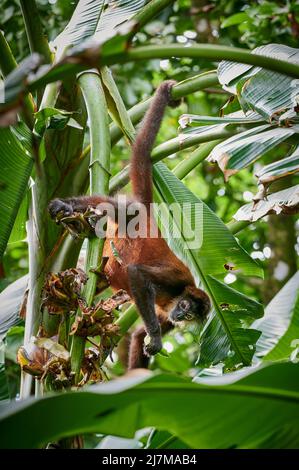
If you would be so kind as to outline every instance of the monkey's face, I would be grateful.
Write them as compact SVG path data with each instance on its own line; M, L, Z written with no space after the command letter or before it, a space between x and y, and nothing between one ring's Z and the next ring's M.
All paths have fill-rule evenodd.
M194 321L202 324L205 321L210 310L210 301L208 296L204 292L200 290L201 295L195 297L189 294L181 296L170 313L169 318L172 322L178 322L185 321L189 322Z

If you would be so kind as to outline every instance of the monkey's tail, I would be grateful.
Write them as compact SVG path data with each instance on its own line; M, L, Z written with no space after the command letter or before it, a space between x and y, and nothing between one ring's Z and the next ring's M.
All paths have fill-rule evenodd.
M171 90L176 82L170 80L162 83L156 91L152 102L143 120L132 149L130 176L134 198L145 205L149 205L153 201L152 178L152 170L151 153L155 140L157 134L159 130L166 106L168 105L175 106L179 104L179 101L173 101L171 97Z

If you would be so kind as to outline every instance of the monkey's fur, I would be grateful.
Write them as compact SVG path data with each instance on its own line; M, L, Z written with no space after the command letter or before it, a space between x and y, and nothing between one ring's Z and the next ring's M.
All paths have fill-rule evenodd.
M133 333L130 346L129 359L129 369L141 367L147 367L150 355L156 354L162 347L161 335L173 328L175 322L185 320L195 320L201 322L205 319L210 309L210 300L205 292L196 287L192 274L182 261L177 258L159 232L158 238L128 238L118 238L117 233L113 240L106 239L104 247L104 256L109 258L104 270L114 290L125 289L135 303L144 323ZM160 85L156 92L152 103L146 114L132 150L130 177L132 184L132 191L134 200L145 205L147 213L146 223L148 227L155 222L151 216L149 209L153 200L152 191L152 164L150 156L152 148L162 120L165 109L168 104L173 105L170 94L175 81L166 81ZM83 212L89 207L95 207L104 202L112 203L116 207L118 202L113 198L100 196L76 197L64 199L54 199L49 206L50 215L55 218L59 212L65 215L70 215L74 212ZM112 252L111 244L117 250L121 263ZM151 340L145 346L144 339L147 334Z

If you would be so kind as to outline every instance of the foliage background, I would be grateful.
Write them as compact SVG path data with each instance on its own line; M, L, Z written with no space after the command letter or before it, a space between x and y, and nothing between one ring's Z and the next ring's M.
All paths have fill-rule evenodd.
M298 45L299 29L299 5L295 0L285 2L229 0L225 1L178 0L147 25L136 36L133 46L177 42L182 44L211 43L253 48L265 44L277 42L294 47ZM237 278L231 273L226 276L226 283L264 304L268 303L298 268L299 237L299 225L294 216L269 216L250 226L238 234L240 243L264 268L266 280ZM225 183L219 167L206 162L196 168L183 180L189 189L207 204L225 223L229 222L237 209L252 199L256 189L255 174L262 165L271 162L273 155L266 154L260 161L240 172ZM155 88L165 79L182 80L215 67L215 63L208 61L185 58L183 59L151 60L112 66L114 76L127 109L151 95ZM217 116L221 107L226 103L228 96L223 90L211 89L195 93L186 98L178 109L168 111L158 138L158 144L177 136L178 117L183 113ZM164 345L171 354L168 358L158 355L150 366L155 370L173 371L184 376L194 375L197 352L191 333L176 331L165 339ZM28 43L18 0L0 0L0 29L5 31L6 37L18 62L29 54ZM28 272L28 248L25 242L9 243L0 266L0 290ZM55 38L67 22L77 2L70 2L66 0L37 0L44 28L50 40ZM21 341L22 325L13 328L7 339L10 353L6 356L11 397L16 396L18 389L18 367L15 363L16 350ZM113 148L111 159L112 176L129 162L128 148L123 140ZM123 353L125 349L120 346L118 353L113 355L114 362L108 363L108 371L111 377L124 373ZM192 148L172 155L165 162L171 170L182 160L192 153ZM298 177L290 176L277 183L277 191L298 182ZM282 143L276 151L283 155L287 149Z

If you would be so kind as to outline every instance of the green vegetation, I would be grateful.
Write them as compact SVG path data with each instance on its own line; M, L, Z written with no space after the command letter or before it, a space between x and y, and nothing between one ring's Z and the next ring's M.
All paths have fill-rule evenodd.
M189 0L79 0L71 3L65 0L0 0L0 166L0 415L2 448L40 448L52 442L62 447L118 447L118 438L124 438L128 448L299 448L298 403L299 291L298 254L299 162L299 86L299 7L296 1L281 2L240 0L200 2ZM72 237L70 225L52 223L47 210L50 199L83 194L110 194L120 189L129 193L128 164L135 130L150 104L155 88L165 79L177 80L171 97L183 100L177 109L168 109L152 153L155 201L166 203L157 220L171 249L188 264L197 282L208 292L214 308L202 331L178 328L163 338L163 351L151 359L149 374L132 377L125 375L129 336L141 319L126 297L114 298L109 287L96 296L96 285L100 277L103 239ZM191 214L183 214L183 225L193 231L201 221L202 246L186 250L184 236L172 239L167 230L179 222L168 208L173 203L191 203ZM195 210L195 202L202 203L202 215ZM91 229L82 217L82 228Z

